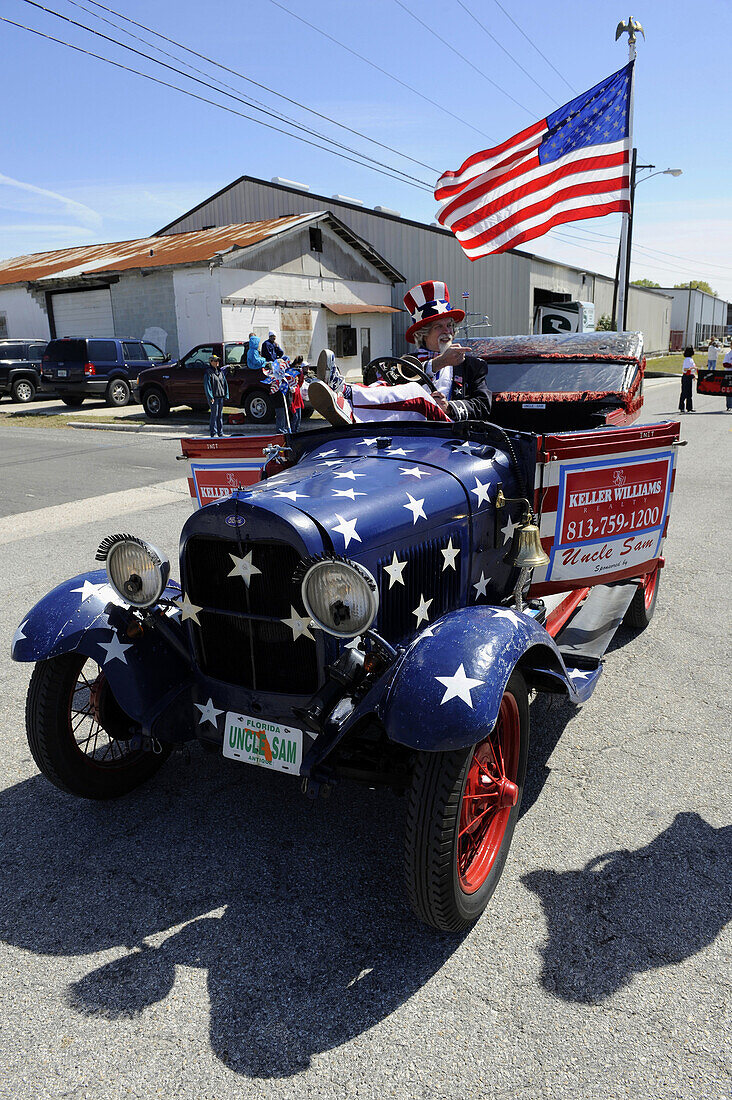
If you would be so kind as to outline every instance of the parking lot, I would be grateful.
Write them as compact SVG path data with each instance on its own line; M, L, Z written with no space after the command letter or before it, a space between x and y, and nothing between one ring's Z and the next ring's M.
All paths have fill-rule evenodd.
M402 801L391 795L343 783L328 801L308 802L290 780L202 753L176 754L149 785L113 804L76 801L38 776L24 737L24 701L30 668L5 660L0 697L5 739L1 787L0 978L4 1025L0 1039L0 1097L141 1098L305 1097L432 1098L642 1097L729 1100L731 838L728 555L732 421L719 398L701 398L682 422L683 439L657 612L644 634L621 631L606 658L606 670L590 702L580 710L538 696L531 705L531 756L521 818L503 878L485 916L467 936L436 934L416 923L401 893ZM192 506L174 441L189 423L125 434L32 428L20 418L2 424L4 481L17 498L0 520L2 652L28 608L60 580L91 568L100 537L120 528L144 535L176 561L179 531ZM676 416L678 380L649 384L644 415L651 420ZM113 412L129 424L142 413L134 408ZM60 503L55 483L75 487ZM72 419L99 415L91 404ZM37 401L34 417L52 410Z

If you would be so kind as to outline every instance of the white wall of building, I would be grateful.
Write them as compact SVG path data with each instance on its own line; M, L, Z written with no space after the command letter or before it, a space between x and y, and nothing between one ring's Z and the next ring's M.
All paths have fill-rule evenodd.
M188 268L174 271L174 293L178 340L181 354L198 344L210 341L219 341L223 339L223 327L221 301L220 268L215 267L211 269L205 268Z
M0 334L19 339L36 337L50 340L50 331L46 312L24 286L18 284L0 288L0 322Z

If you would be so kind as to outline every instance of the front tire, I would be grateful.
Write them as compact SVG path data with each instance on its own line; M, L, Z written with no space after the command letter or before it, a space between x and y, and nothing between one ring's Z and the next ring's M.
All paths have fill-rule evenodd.
M81 407L84 401L83 397L62 396L61 399L64 404L68 407L74 408Z
M168 399L163 390L157 387L152 387L145 391L142 398L142 403L144 411L147 417L154 420L159 419L163 419L169 415L170 407Z
M122 378L115 378L109 383L106 394L106 400L107 404L113 407L125 407L130 403L131 393L130 387L126 380Z
M100 800L114 798L127 794L155 774L169 754L170 749L162 745L159 754L136 748L132 739L140 729L123 710L112 694L103 669L92 659L77 653L61 655L38 663L32 674L26 702L26 725L29 747L39 769L48 780L65 792L86 798Z
M529 735L528 691L522 675L516 668L510 677L503 696L496 725L489 735L469 748L439 753L420 752L416 761L408 803L405 837L405 879L410 904L419 919L441 931L460 932L470 927L483 913L501 877L518 816L527 766Z

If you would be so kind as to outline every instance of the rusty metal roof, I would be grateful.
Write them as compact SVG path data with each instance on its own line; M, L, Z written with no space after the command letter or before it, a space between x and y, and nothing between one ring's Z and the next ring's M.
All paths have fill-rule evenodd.
M322 213L291 215L270 220L229 225L210 229L110 243L75 247L16 257L0 262L0 285L51 279L68 278L142 268L151 268L208 261L232 250L249 247L309 221L323 217Z

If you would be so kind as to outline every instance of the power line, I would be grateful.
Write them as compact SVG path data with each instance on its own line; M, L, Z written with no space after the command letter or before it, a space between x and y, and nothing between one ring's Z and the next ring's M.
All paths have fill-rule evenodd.
M438 174L437 169L375 139L277 91L175 40L95 0L87 0L92 4L186 52L271 94L293 106L298 107L377 146ZM97 18L124 32L129 36L149 46L174 60L182 61L179 57L164 50L145 39L133 34L112 21L91 11L85 5L74 0L67 0L68 3L81 8ZM184 61L189 68L204 75L210 75ZM216 81L225 87L236 90L222 81Z
M132 73L161 86L166 87L231 114L245 119L343 159L403 183L409 182L382 167L378 168L295 134L191 91L91 51L4 17L0 16L1 21L87 56L93 57L116 68ZM433 188L429 185L418 182L408 186L416 186L431 193Z
M573 87L570 83L523 30L498 0L493 0L518 31L568 87L572 92L577 93L577 89Z
M362 158L360 162L369 161L376 165L383 163L374 158L312 129L289 119L285 119L279 114L255 104L250 100L223 90L208 82L185 72L131 46L87 26L39 3L35 0L22 0L27 4L67 22L149 61L235 101L251 107L294 128ZM428 184L393 166L384 166L389 168L395 178L396 173L404 177L404 181L410 181L427 188Z
M633 242L633 251L637 250L662 256L703 267L713 267L727 273L732 273L732 267L728 265L722 265L699 258L694 258L678 254L674 254L642 244ZM617 236L592 230L587 227L578 225L573 227L573 230L590 234L594 237L600 237L612 241L617 241ZM650 259L655 258L652 254Z
M532 117L536 114L516 99L500 85L489 77L477 66L447 41L445 37L439 35L426 23L416 15L400 0L393 1L442 44L470 67L492 86Z
M568 243L576 247L581 246L584 250L600 255L609 262L614 262L616 250L603 251L599 248L594 248L587 244L585 239L575 236L563 235L552 229L550 238L562 243ZM654 266L664 270L688 275L688 267L662 260L636 255L636 246L632 245L632 261L635 266ZM703 262L693 261L698 269L704 267Z
M486 138L491 142L495 142L495 138L469 123L464 119L450 111L442 104L431 99L413 87L337 39L304 18L277 0L268 0L274 5L352 55L380 73L416 95L423 100L463 125Z
M519 68L534 84L558 106L559 106L558 100L546 89L539 83L536 79L501 42L477 17L467 6L462 0L455 0L458 4L466 13L484 32Z

